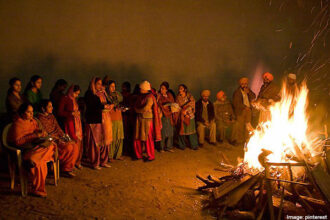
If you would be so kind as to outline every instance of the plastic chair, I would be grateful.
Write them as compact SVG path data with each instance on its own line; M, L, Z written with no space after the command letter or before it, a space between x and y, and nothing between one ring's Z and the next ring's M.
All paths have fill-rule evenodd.
M27 192L28 182L26 172L22 164L23 162L22 155L22 151L19 149L9 145L7 141L7 138L8 132L12 124L13 123L9 123L3 130L2 135L2 142L4 147L7 151L8 160L8 164L10 179L10 189L14 191L15 177L15 170L16 166L15 162L15 158L13 158L13 154L16 154L16 160L17 162L20 179L21 189L21 193L24 198L27 194ZM54 182L55 186L57 186L59 177L59 161L57 157L56 155L56 157L52 163L54 170ZM57 155L57 151L56 154Z

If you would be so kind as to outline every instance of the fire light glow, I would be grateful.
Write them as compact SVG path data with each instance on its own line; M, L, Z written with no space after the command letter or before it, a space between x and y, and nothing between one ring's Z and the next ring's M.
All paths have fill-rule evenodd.
M244 162L246 162L249 168L253 168L261 170L263 169L257 158L264 149L274 152L267 157L271 162L289 162L287 155L297 155L297 149L303 153L313 155L314 152L312 148L312 144L308 141L307 131L308 127L308 117L306 112L308 104L307 95L308 97L308 89L304 81L293 96L288 91L284 82L281 91L281 100L270 107L270 112L271 116L270 120L263 123L260 123L254 131L247 145L247 150L244 156Z

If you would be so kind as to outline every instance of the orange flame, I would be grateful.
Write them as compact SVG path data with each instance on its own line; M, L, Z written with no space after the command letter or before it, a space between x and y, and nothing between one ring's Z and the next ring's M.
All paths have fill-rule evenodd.
M312 154L313 156L314 151L307 137L308 119L306 111L308 104L307 96L308 94L308 89L304 81L299 88L297 87L293 93L288 91L284 82L281 92L281 100L270 107L270 113L271 117L268 121L259 124L247 144L247 150L244 156L244 160L247 164L249 168L253 168L261 170L263 169L257 158L264 149L274 152L267 157L271 162L289 162L287 155L294 155L298 152L294 149L298 147L303 154Z

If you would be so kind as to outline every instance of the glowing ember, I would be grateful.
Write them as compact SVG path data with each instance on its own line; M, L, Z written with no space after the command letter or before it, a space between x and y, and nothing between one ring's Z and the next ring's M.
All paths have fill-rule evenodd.
M249 168L253 168L261 170L263 169L258 160L259 154L265 149L274 152L267 157L272 162L288 162L289 160L288 155L297 155L295 148L298 148L304 154L313 155L313 150L310 143L307 138L308 118L306 114L306 110L308 103L307 99L308 91L305 81L303 82L300 88L298 88L293 96L287 89L284 82L281 93L282 100L270 106L271 119L269 121L259 124L256 130L255 129L248 143L244 158L244 162L246 162Z

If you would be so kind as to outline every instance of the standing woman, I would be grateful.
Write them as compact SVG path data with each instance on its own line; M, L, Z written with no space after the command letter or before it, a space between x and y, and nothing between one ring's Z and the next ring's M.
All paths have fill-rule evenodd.
M40 112L40 106L39 106L42 99L42 95L40 90L42 85L42 77L38 75L33 75L30 79L30 80L25 89L24 93L27 99L31 104L32 105L35 112L36 115L36 112Z
M10 120L13 121L18 117L18 113L17 113L20 106L26 101L24 97L21 94L21 80L15 77L13 79L12 77L9 81L10 88L8 90L6 100L6 105L7 113L8 115Z
M97 170L101 169L100 166L107 168L111 166L107 164L109 156L109 150L112 140L112 126L110 114L110 110L112 110L113 106L108 104L105 91L100 78L93 78L90 84L89 90L85 93L86 111L85 115L86 119L86 152L88 160L92 167Z
M174 132L173 127L174 123L173 116L171 110L171 104L175 102L173 96L169 90L169 83L167 82L163 82L160 86L160 90L157 96L157 102L162 114L161 123L162 121L162 128L161 132L162 138L160 146L161 146L161 152L167 151L172 152L173 152L172 148L173 144L173 134Z
M122 114L122 110L119 105L120 102L122 102L123 98L121 94L120 93L116 91L116 85L115 81L111 80L109 81L108 82L108 86L107 91L109 94L108 98L109 98L110 103L114 105L114 107L110 112L112 124L112 138L113 140L110 146L109 156L109 160L112 161L114 160L112 159L123 160L122 154L123 148L124 131L123 126Z
M65 94L65 90L66 90L68 85L67 81L63 79L58 79L60 80L57 80L53 88L52 88L51 92L49 96L54 108L54 115L57 116L58 108L60 102L62 98ZM61 124L59 124L63 127L65 127ZM58 122L61 123L60 121Z
M198 148L198 142L196 133L195 120L195 100L193 96L189 93L186 85L180 83L179 88L179 92L176 98L176 101L179 105L181 109L180 114L179 112L178 127L179 134L178 141L178 147L183 150L186 146L186 139L190 140L189 141L190 146L193 150L197 150Z
M78 104L76 100L80 93L80 89L79 85L72 85L68 90L66 95L62 97L59 103L57 114L63 125L65 133L69 135L72 140L77 144L78 150L78 156L75 165L78 169L82 169L81 163L83 152L83 136L81 118Z

